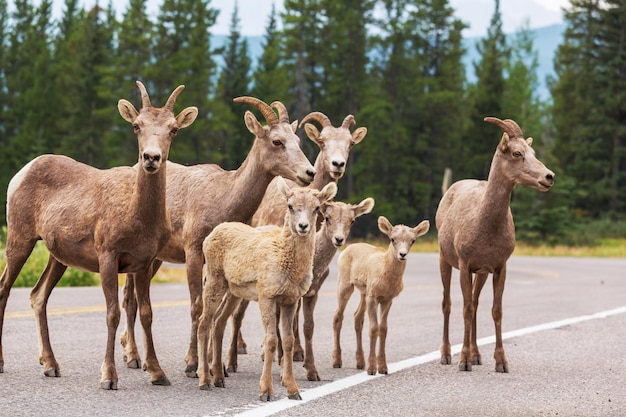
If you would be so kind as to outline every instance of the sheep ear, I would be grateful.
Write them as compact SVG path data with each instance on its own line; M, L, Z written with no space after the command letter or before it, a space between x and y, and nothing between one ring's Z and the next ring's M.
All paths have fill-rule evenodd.
M249 131L257 137L261 138L266 136L266 132L263 126L259 123L257 119L251 111L246 111L244 114L244 120L245 124Z
M425 234L429 231L430 225L429 221L427 220L423 220L419 225L414 228L413 229L413 230L417 237L421 236Z
M180 129L187 127L193 123L197 117L198 113L198 108L194 106L187 108L180 112L178 116L176 116L177 124Z
M526 142L529 147L532 147L533 139L534 138L530 137L526 139Z
M378 226L381 232L385 233L388 237L391 234L393 227L392 225L386 217L382 216L381 215L378 219Z
M335 196L337 192L337 186L335 182L331 182L325 186L319 193L318 196L319 201L320 199L320 203L323 203L330 200L335 197Z
M280 192L287 198L291 190L291 189L286 182L283 177L279 176L277 178L277 187Z
M297 129L298 124L298 120L294 120L291 124L291 126L293 133L295 133Z
M357 129L352 133L352 143L353 145L357 144L363 140L367 133L367 128L363 127L361 127Z
M370 213L373 209L375 202L373 198L366 198L355 207L355 217L358 217L362 215Z
M508 152L509 148L509 137L507 133L503 133L501 140L498 146L498 148L501 152L506 153Z
M127 121L132 124L135 120L139 114L135 107L129 101L121 98L118 102L118 109L121 116Z
M304 128L307 135L309 139L316 143L317 143L320 148L322 143L319 138L320 137L320 133L316 127L313 124L309 123L305 123Z

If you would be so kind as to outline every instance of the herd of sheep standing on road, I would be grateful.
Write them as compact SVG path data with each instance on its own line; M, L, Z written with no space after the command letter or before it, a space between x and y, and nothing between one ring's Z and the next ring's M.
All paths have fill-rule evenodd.
M144 85L137 80L143 103L139 111L124 98L117 103L121 116L132 125L138 140L138 163L134 166L100 170L61 155L42 155L29 162L10 181L7 192L7 226L6 267L0 279L0 374L4 371L2 331L9 292L38 240L42 240L50 254L45 270L30 295L40 339L40 361L46 376L59 377L61 373L50 344L46 311L48 298L68 266L99 273L106 302L107 341L100 388L117 390L118 378L114 358L115 337L121 314L118 296L118 273L127 273L123 301L127 321L121 339L126 366L148 370L153 385L169 385L169 381L159 364L153 344L149 283L163 262L185 263L191 303L191 335L185 359L187 376L199 378L199 388L224 387L224 371L237 372L237 354L246 351L240 327L249 301L258 301L264 330L264 359L259 398L267 401L274 397L271 372L274 356L278 354L282 382L290 399L302 399L293 372L293 360L303 360L308 380L320 381L313 354L314 309L321 286L329 273L329 266L338 249L345 244L355 218L371 212L375 201L370 197L355 205L334 201L338 180L344 175L350 150L368 134L364 127L350 131L355 119L349 114L338 128L321 112L312 112L300 122L309 138L321 148L313 166L301 150L297 121L290 122L286 107L280 102L266 103L254 97L239 97L234 100L254 106L266 120L262 125L250 110L243 114L246 126L256 139L240 168L228 172L213 164L186 166L168 161L169 148L178 131L194 123L199 109L190 106L174 116L174 104L184 85L174 90L163 108L153 107ZM482 362L476 341L476 309L480 293L490 273L493 277L494 295L492 313L496 331L495 366L497 372L509 372L501 336L502 299L507 263L516 243L510 204L512 190L519 184L547 192L554 183L554 174L535 157L531 138L525 139L519 126L513 120L485 117L485 121L498 125L504 132L492 160L488 180L459 180L445 192L436 214L443 295L444 319L441 364L451 364L449 332L451 268L459 269L463 301L464 337L458 368L466 372ZM355 315L357 367L371 374L387 374L385 351L388 316L393 299L401 293L407 256L416 238L428 232L430 225L427 219L415 226L394 225L382 215L378 220L378 229L390 239L388 249L362 243L349 244L338 256L338 307L333 320L334 342L332 366L342 367L340 336L344 310L355 288L361 297ZM144 332L145 346L143 366L135 340L134 327L137 311ZM234 329L226 365L222 361L222 338L229 318ZM370 351L366 362L361 342L365 312L369 320ZM299 309L303 311L304 350L299 338ZM321 124L320 131L311 121Z

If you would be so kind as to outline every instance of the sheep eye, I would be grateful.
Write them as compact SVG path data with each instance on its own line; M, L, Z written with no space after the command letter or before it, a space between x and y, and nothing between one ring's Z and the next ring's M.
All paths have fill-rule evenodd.
M173 136L177 134L178 130L177 126L176 128L172 128L170 132L171 135Z
M140 131L140 128L138 124L136 123L134 123L133 126L134 131L136 132Z
M273 145L277 146L281 146L282 144L283 143L279 140L274 140L272 141Z
M288 209L291 211L293 211L293 207L290 203L288 206Z
M391 243L395 243L395 239L393 238L390 239Z
M515 151L514 153L513 151L513 156L516 158L521 158L523 156L521 152L517 151Z

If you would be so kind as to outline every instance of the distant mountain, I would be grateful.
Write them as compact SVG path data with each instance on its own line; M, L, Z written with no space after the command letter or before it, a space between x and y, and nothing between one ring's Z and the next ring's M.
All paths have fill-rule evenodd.
M553 62L555 53L563 38L563 34L565 30L565 24L556 24L532 30L534 33L534 47L538 54L539 65L538 70L538 78L540 85L539 90L539 94L542 99L549 99L550 93L546 84L546 76L554 74ZM463 60L466 70L467 79L471 82L475 81L475 76L473 63L478 61L480 57L476 49L476 45L483 38L477 37L473 37L464 39L464 46L467 52ZM263 48L264 36L249 36L247 38L250 55L254 66L263 52ZM228 35L212 35L212 42L213 48L218 48L227 44L228 39Z

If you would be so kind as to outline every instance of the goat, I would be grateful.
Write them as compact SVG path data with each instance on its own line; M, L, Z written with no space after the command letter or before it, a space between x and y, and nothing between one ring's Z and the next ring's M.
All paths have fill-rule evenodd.
M329 266L338 248L344 245L348 237L351 228L356 218L371 212L374 205L374 199L367 198L355 205L332 201L325 203L322 207L322 216L324 220L316 234L315 249L313 264L313 278L310 289L302 298L304 325L303 331L305 339L304 367L307 371L307 379L311 381L319 381L320 379L314 360L312 340L314 328L314 310L318 297L318 293L329 273ZM237 367L237 347L236 343L231 343L229 353L227 371L236 373ZM299 307L294 316L294 335L297 336L298 326L297 326ZM235 326L232 330L233 335L238 334L239 328ZM283 356L279 346L279 358ZM294 345L294 361L296 361L296 354ZM240 326L242 321L233 321Z
M149 294L152 261L170 237L171 227L166 208L166 163L171 142L179 129L189 126L197 117L198 109L190 106L174 118L173 109L175 101L184 86L176 88L163 108L153 108L143 83L136 81L141 92L143 108L139 111L127 100L119 99L118 108L121 116L132 125L138 138L139 150L139 166L100 170L61 155L42 155L32 160L13 177L8 185L6 267L0 280L0 336L9 293L20 271L38 240L43 240L50 254L46 268L31 293L30 298L39 331L41 354L39 358L46 376L60 376L60 368L54 356L49 339L46 308L49 295L68 266L99 273L106 302L108 335L105 358L101 370L101 388L116 390L118 381L114 358L115 335L120 317L118 294L118 273L136 273L136 294L141 312L140 316L145 334L146 363L144 367L151 375L151 382L156 385L170 385L158 362L154 349L151 328L152 315ZM0 373L4 364L0 348Z
M427 233L430 226L429 220L425 220L413 228L403 225L393 226L385 216L379 216L378 221L379 230L389 237L390 243L386 250L366 243L351 244L343 250L338 259L339 268L337 289L338 306L333 319L334 345L332 355L334 368L340 368L342 364L340 341L340 336L344 311L355 287L360 291L360 301L354 316L356 336L356 369L364 369L365 361L362 343L362 334L365 312L368 312L370 347L367 372L371 375L388 373L385 349L388 316L393 299L399 295L403 288L403 277L406 266L407 256L416 238ZM379 343L378 355L376 350L377 339ZM380 316L377 314L380 307Z
M309 187L320 190L330 182L337 182L345 174L346 162L353 146L361 142L367 134L367 128L361 126L350 133L350 126L356 123L353 115L347 115L339 127L333 127L329 118L321 112L311 112L301 121L300 126L304 126L307 136L319 145L320 151L315 162L316 175ZM281 199L280 193L275 183L271 183L267 190L266 194L251 221L252 226L271 225L282 226L286 208L280 203ZM246 354L246 345L240 330L241 326L248 304L247 300L243 300L233 315L232 326L234 332L232 337L229 358L229 369L234 372L236 368L236 353ZM303 361L303 351L300 341L298 325L299 314L297 312L294 324L295 341L294 354L294 361ZM322 128L321 132L311 123L306 123L311 120L318 122ZM293 186L297 185L287 182Z
M442 309L444 318L443 337L441 348L441 364L451 364L451 351L448 333L451 307L450 292L451 275L453 267L460 271L460 283L463 297L464 337L458 368L462 371L472 371L472 365L480 365L482 361L476 342L476 312L479 296L489 274L493 275L494 294L492 312L496 334L495 358L497 372L509 372L508 364L502 344L501 328L502 312L502 298L506 275L506 263L515 248L515 229L510 207L511 194L517 184L532 187L544 192L548 191L554 183L554 173L548 169L536 157L532 146L532 138L525 139L517 123L509 119L503 121L493 117L485 117L485 121L496 124L504 132L495 152L487 180L464 179L455 183L445 192L436 213L436 226L438 230L440 271L443 287Z
M300 139L295 133L297 121L290 123L287 110L281 102L276 101L269 105L255 97L238 97L233 101L251 104L259 110L267 121L267 125L262 126L251 111L245 111L244 118L246 126L255 137L253 144L246 158L238 169L227 171L214 164L187 166L169 162L167 182L167 206L172 220L173 236L157 256L157 265L154 269L155 273L162 261L177 263L185 263L191 303L191 334L187 353L185 357L186 367L185 372L188 377L197 377L197 333L198 319L202 311L202 270L204 262L202 243L215 226L226 221L249 222L261 202L268 186L275 176L280 175L295 181L301 185L307 185L313 180L316 171L300 148ZM127 317L127 325L121 339L124 350L124 357L129 367L139 367L140 362L133 330L136 307L132 294L133 280L131 275L127 279L124 291L124 306ZM274 113L274 108L278 110L278 116Z
M221 356L224 330L229 317L242 299L258 301L265 333L264 342L264 364L260 384L260 399L269 401L273 396L272 376L271 372L273 356L278 344L277 331L277 313L282 317L282 347L285 353L281 366L282 382L290 399L301 399L298 386L293 375L293 321L297 302L309 289L311 284L315 241L315 224L321 205L334 197L337 188L335 183L330 183L320 191L306 187L289 187L285 181L281 180L276 184L285 197L288 209L283 227L255 228L242 223L229 222L218 225L204 241L203 250L207 267L206 280L203 289L203 312L200 318L198 330L199 354L199 385L201 389L208 389L210 382L208 359L208 340L212 337L212 364L211 369L216 387L224 387L224 374ZM212 335L208 334L212 327Z

